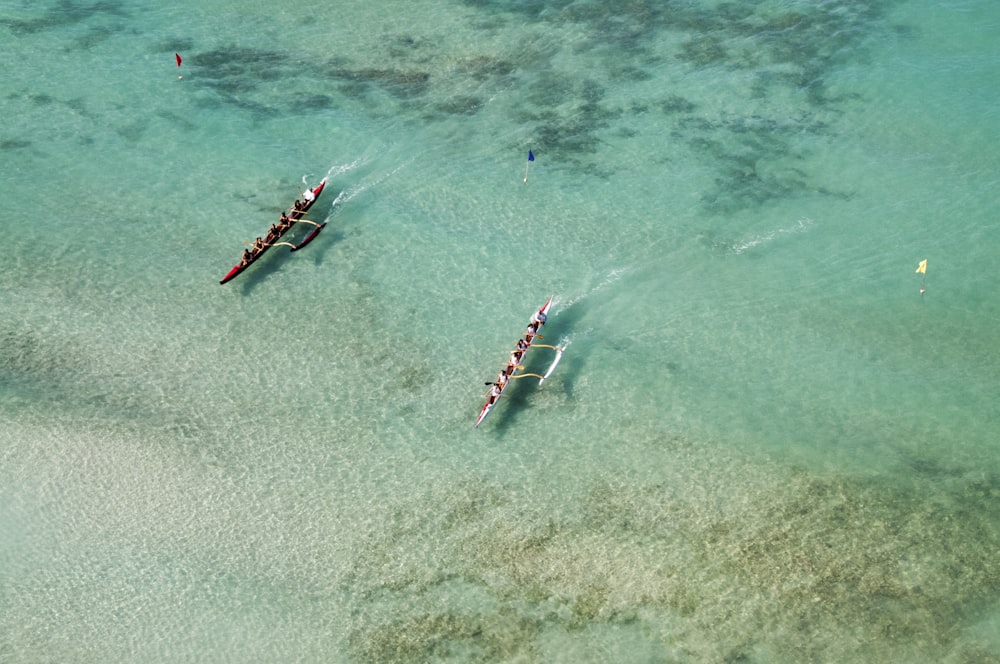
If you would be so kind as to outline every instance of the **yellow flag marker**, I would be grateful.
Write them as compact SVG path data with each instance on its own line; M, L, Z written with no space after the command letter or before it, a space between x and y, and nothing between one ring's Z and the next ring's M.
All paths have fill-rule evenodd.
M920 292L922 297L926 291L925 284L926 277L927 259L923 259L919 264L915 272L923 275L922 278Z

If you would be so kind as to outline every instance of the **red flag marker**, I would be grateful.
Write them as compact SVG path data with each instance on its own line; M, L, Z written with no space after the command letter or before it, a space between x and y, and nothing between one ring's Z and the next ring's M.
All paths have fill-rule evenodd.
M182 57L177 53L175 53L175 56L177 67L180 68L182 61ZM178 79L182 79L183 77L184 76L180 75L179 74Z

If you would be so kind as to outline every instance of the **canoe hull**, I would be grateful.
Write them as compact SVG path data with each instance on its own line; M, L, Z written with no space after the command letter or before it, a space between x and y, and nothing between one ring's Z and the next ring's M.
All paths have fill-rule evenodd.
M288 217L294 222L276 239L279 239L293 227L295 222L299 220L312 206L318 200L324 189L327 183L327 178L323 178L323 180L312 190L313 196L312 200L307 202L300 210L295 210ZM266 244L248 263L235 265L219 283L224 284L233 279L244 271L260 258L271 246ZM319 232L326 224L326 222L311 232L304 241L292 250L301 248L313 240Z
M518 369L515 367L500 393L492 403L488 401L482 408L475 424L475 428L478 428L485 419L492 411L511 383L517 373ZM537 312L547 317L552 301L551 297ZM531 343L529 343L525 353L530 349Z

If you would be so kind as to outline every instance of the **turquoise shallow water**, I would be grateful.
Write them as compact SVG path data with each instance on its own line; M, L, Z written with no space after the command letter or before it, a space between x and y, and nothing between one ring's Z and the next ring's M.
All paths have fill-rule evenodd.
M835 2L469 2L376 3L237 3L23 2L1 4L0 176L6 244L0 290L0 661L540 661L958 662L1000 660L1000 435L997 416L996 155L999 10L984 1ZM550 381L516 383L480 430L472 429L484 392L533 310L554 295L545 341L570 343ZM331 186L309 215L330 225L305 251L277 249L225 287L217 281L303 187L327 176ZM527 366L543 370L550 356L536 349Z

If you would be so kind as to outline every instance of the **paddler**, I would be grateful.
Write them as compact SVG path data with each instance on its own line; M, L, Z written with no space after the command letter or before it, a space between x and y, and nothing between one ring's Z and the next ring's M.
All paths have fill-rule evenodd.
M241 267L244 267L250 263L253 257L253 255L249 249L245 249L241 261Z
M505 370L508 375L512 375L514 371L520 362L523 352L522 350L515 350L511 355L509 360L508 365Z
M494 404L501 394L501 390L495 383L491 388L487 402L487 405L490 405Z
M537 335L539 327L539 323L533 320L529 325L527 329L524 341L530 344L533 338Z
M307 189L303 194L303 197L305 201L305 204L311 204L315 200L315 196L312 190Z
M265 242L269 244L280 236L280 231L278 227L274 224L272 224L267 234Z

